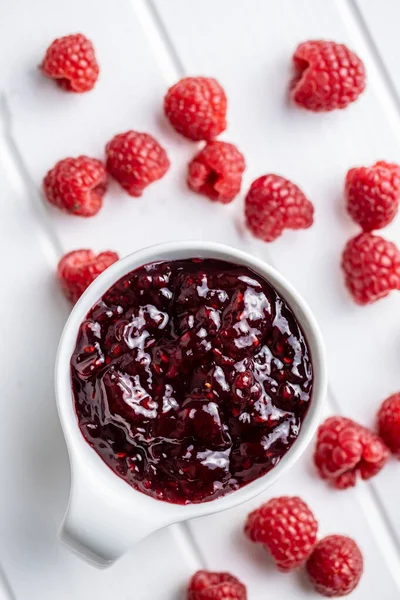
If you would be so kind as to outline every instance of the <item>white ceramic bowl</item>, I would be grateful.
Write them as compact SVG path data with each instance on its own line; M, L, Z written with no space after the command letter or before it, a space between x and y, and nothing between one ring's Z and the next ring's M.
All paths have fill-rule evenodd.
M136 543L151 533L171 524L231 508L246 501L263 492L294 465L309 443L318 425L326 391L326 364L320 331L307 305L291 285L275 270L263 261L236 249L214 243L196 242L173 242L149 247L127 256L110 267L96 279L79 300L73 309L63 331L58 350L55 375L58 410L69 452L72 473L70 500L62 528L61 537L71 548L98 566L104 566L113 562ZM306 336L311 353L314 371L314 383L312 400L297 439L275 468L263 476L243 487L221 498L198 504L178 505L160 501L135 490L113 472L85 440L79 428L74 406L70 376L70 359L75 346L79 327L90 309L112 284L131 271L153 261L185 259L193 257L214 258L228 261L248 267L270 282L291 307Z

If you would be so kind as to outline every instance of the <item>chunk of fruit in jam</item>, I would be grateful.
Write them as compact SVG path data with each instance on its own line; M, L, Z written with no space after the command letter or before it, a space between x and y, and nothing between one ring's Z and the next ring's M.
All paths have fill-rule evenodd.
M276 465L297 438L311 399L313 378L311 359L307 343L291 309L270 284L246 267L212 259L189 259L177 261L152 263L130 273L114 284L90 311L80 328L71 361L71 378L79 426L85 438L111 469L136 489L156 498L175 503L193 503L211 500L237 489L263 475Z

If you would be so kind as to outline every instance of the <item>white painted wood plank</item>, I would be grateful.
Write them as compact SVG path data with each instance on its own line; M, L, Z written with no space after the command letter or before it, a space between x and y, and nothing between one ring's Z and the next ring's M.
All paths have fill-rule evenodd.
M398 25L400 21L400 3L390 0L349 0L353 5L355 12L361 23L366 29L366 33L370 38L384 69L389 77L398 101L400 94L400 72L399 68L400 58L400 46L398 42Z

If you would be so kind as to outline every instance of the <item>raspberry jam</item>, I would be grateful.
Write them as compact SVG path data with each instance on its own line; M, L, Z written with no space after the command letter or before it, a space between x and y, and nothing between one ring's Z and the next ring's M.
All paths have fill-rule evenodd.
M189 259L148 264L130 273L115 283L93 307L80 327L71 362L71 374L76 413L83 436L113 471L136 489L158 499L181 504L209 501L235 490L263 475L277 464L296 439L311 400L313 380L313 370L307 342L290 307L271 285L246 267L212 259Z

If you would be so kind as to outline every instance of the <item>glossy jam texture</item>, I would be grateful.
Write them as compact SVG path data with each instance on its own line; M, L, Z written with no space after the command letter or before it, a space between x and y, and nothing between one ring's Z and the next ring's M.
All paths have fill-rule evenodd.
M246 267L211 259L190 259L177 261L152 263L129 273L110 288L91 310L81 326L71 361L72 386L79 425L84 437L113 471L135 488L155 498L176 503L194 503L211 500L239 488L266 473L277 464L296 439L311 399L313 375L310 355L306 340L290 308L271 285Z

